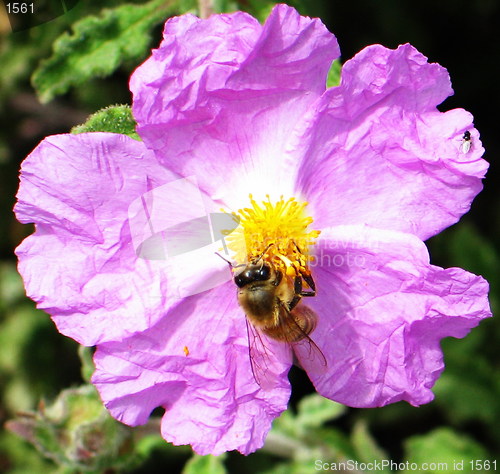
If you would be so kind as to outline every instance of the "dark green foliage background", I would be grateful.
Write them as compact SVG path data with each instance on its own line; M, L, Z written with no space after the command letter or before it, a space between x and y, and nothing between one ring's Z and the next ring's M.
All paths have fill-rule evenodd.
M17 412L40 411L39 401L45 399L48 405L64 388L81 386L91 369L86 367L82 378L77 344L58 334L47 315L36 310L26 296L15 270L14 248L33 230L16 222L12 213L20 161L47 135L67 132L86 121L89 115L113 104L131 104L127 85L130 73L159 42L162 22L169 15L198 11L196 0L162 1L132 1L126 4L117 0L80 2L65 15L42 25L14 33L0 14L0 424L15 418ZM453 462L465 460L464 472L471 472L468 460L497 460L500 452L500 324L497 317L483 323L463 340L446 339L443 343L447 368L435 387L436 401L417 409L401 402L381 409L362 410L346 408L309 396L313 388L299 369L290 373L294 388L290 410L276 422L266 448L246 458L234 452L218 458L193 457L189 448L168 446L157 434L157 421L153 420L151 431L136 431L126 447L128 458L83 468L53 454L49 460L47 447L33 445L7 430L0 429L0 472L18 473L85 472L122 472L125 464L131 472L144 473L165 469L169 472L202 473L236 472L299 473L315 472L314 459L330 462L350 459L362 462L385 459L401 462L447 462L451 469L427 472L453 472ZM369 44L380 43L391 48L408 41L432 60L448 68L456 94L440 106L444 110L461 107L473 112L491 166L484 189L462 221L428 242L433 263L444 267L458 266L487 277L491 285L491 302L494 313L498 310L500 291L500 246L499 141L495 114L500 108L500 95L495 82L499 76L500 40L497 32L500 7L495 0L470 1L460 0L385 1L361 0L344 1L298 0L291 2L303 15L320 16L339 40L344 61ZM215 0L216 11L246 10L263 20L274 3L263 0ZM88 126L99 131L108 118L94 116ZM126 109L118 121L125 130L131 124ZM102 48L99 42L115 35L115 39ZM119 35L124 28L136 39ZM96 41L81 42L87 33Z

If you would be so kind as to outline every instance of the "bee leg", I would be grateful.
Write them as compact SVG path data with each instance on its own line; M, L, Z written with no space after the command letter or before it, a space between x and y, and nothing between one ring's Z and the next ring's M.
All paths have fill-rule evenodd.
M299 282L295 281L295 293L301 296L316 296L316 286L311 274L301 272L301 276L296 278L303 279L305 280L311 290L307 292L302 291L302 281ZM293 243L297 249L298 253L302 255L302 251L294 240Z
M288 310L291 311L292 311L299 302L301 300L301 296L299 295L295 295L288 305Z
M295 295L301 295L303 291L302 282L302 277L300 276L296 276L294 280L294 291Z
M300 276L296 276L294 280L294 296L290 302L288 303L288 307L289 311L292 311L299 302L301 299L303 293L302 288L302 279Z
M288 304L288 311L292 311L299 302L301 300L302 286L302 279L300 276L296 276L294 280L294 296L290 302Z
M301 296L315 296L316 294L316 288L315 283L312 277L312 275L302 274L302 278L305 280L309 287L310 287L311 291L307 292L301 291Z

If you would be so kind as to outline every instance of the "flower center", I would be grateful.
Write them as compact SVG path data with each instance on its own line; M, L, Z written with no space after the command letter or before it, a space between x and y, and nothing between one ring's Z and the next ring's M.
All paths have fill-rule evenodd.
M312 218L306 214L305 209L307 202L298 202L293 197L285 201L283 195L278 202L272 203L268 194L266 200L259 205L250 194L251 207L242 209L232 215L240 222L238 228L227 237L228 246L234 253L235 260L239 263L246 263L261 259L274 265L275 268L292 277L301 274L310 274L308 263L312 258L309 253L310 246L314 244L316 239L321 232L317 230L308 230L309 225L313 222Z

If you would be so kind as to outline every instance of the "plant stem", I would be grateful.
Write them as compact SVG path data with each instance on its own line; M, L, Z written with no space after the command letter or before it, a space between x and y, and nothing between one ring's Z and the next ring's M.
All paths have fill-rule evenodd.
M198 0L199 10L199 14L200 18L204 19L209 17L210 15L214 13L213 2L213 0Z

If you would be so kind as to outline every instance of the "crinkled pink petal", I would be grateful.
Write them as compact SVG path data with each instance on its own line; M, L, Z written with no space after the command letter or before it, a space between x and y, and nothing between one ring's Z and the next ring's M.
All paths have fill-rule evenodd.
M112 342L99 345L95 356L96 370L93 380L106 406L114 417L128 425L144 424L155 407L162 406L166 409L162 422L162 436L174 444L192 444L194 450L200 454L216 454L235 449L247 454L261 447L274 419L286 408L290 392L287 373L292 361L280 361L281 369L280 382L273 391L263 391L255 382L250 364L245 316L237 304L234 285L232 282L200 295L190 296L166 313L159 323L147 330L119 343Z
M215 15L204 21L188 15L166 22L163 42L150 59L135 71L130 84L134 97L133 111L138 124L138 130L147 147L155 151L160 160L173 171L183 176L196 175L201 188L215 200L226 202L228 196L246 201L250 191L255 195L277 191L289 195L294 185L287 174L277 174L276 170L290 134L307 109L324 92L327 72L332 62L339 54L338 42L319 20L302 17L292 7L277 5L263 26L247 14Z
M142 200L147 192L176 178L159 164L142 143L117 134L92 133L76 135L60 135L46 138L22 164L20 188L15 213L22 223L36 223L36 232L25 240L16 251L19 258L19 270L24 278L27 294L52 316L60 331L83 344L91 345L107 340L119 339L149 327L159 320L168 304L176 303L167 297L177 292L167 290L167 267L164 261L139 257L131 231L129 210L133 200ZM184 196L173 210L178 209L182 217L186 211L182 205L183 199L188 207L189 196ZM150 221L143 224L149 229Z
M457 268L444 269L430 265L426 246L413 235L361 226L338 226L323 230L316 252L317 261L313 271L319 294L306 302L319 316L318 325L311 337L321 349L327 361L327 369L322 371L310 364L305 353L298 356L320 394L347 405L357 407L376 407L403 400L417 406L433 400L431 389L444 367L442 354L439 344L443 337L463 337L484 318L491 317L488 300L488 284L483 278Z
M429 64L426 58L408 44L393 50L375 45L366 48L343 66L341 86L329 89L309 112L290 147L280 173L295 172L297 193L305 195L318 228L348 224L365 224L412 233L424 240L454 223L469 210L472 200L482 188L481 181L489 165L480 158L484 152L477 132L473 127L471 114L461 109L441 113L436 108L452 91L447 71L437 64ZM473 146L467 154L462 151L462 138L465 130L471 130Z

